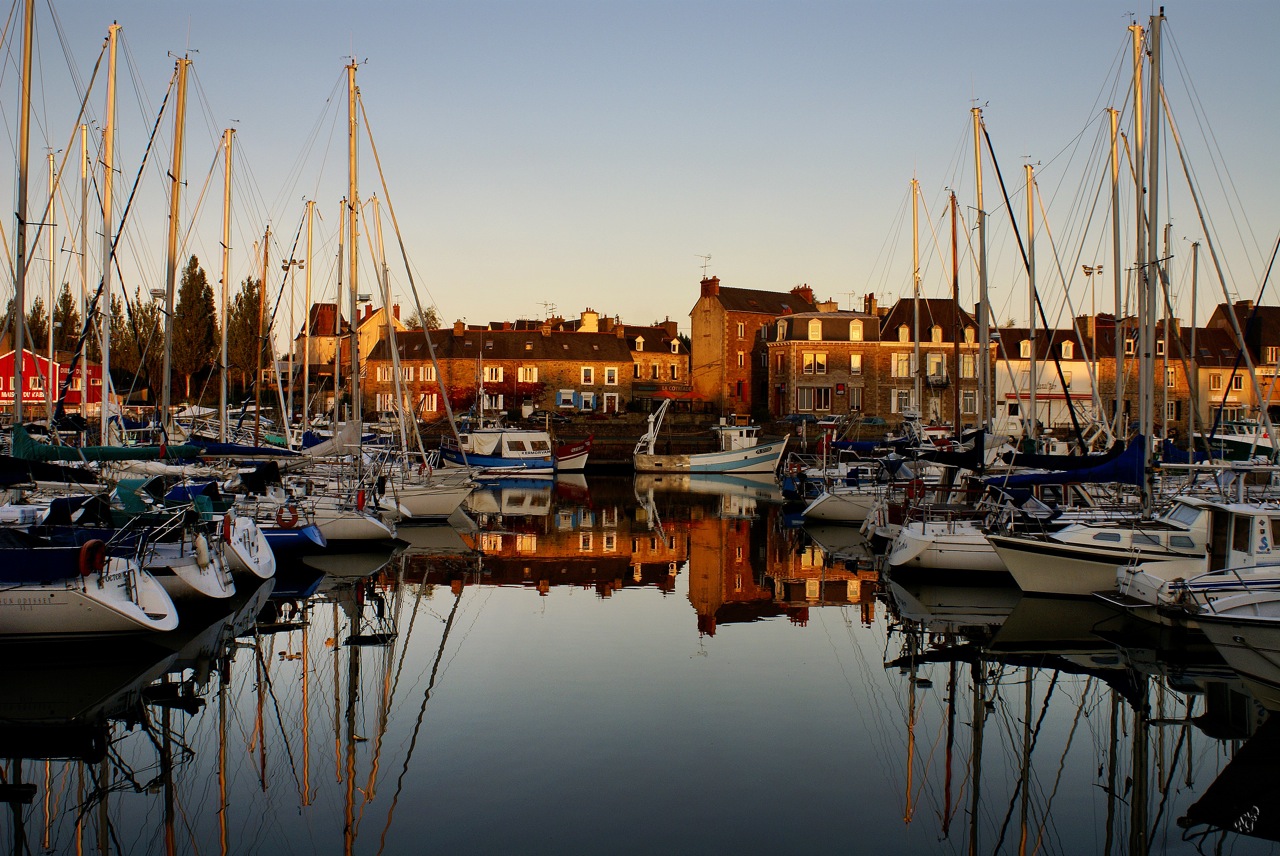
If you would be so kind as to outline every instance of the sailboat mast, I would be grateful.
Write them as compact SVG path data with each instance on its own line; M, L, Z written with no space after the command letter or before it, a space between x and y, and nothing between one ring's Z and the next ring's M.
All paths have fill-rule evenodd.
M107 102L104 118L102 157L103 169L102 187L103 211L102 238L102 283L101 336L101 368L102 378L100 412L100 443L107 445L109 436L109 418L108 405L112 389L110 370L112 303L111 297L113 212L112 207L116 102L116 77L118 33L121 27L114 23L108 29L109 56L108 69Z
M224 130L223 150L224 158L224 181L222 229L222 320L220 360L220 395L219 440L223 443L227 442L228 381L228 341L230 294L230 250L232 175L232 157L234 129L229 128Z
M23 422L25 303L26 299L25 286L28 265L26 232L28 213L28 159L30 138L31 84L34 0L24 0L23 63L19 121L19 165L15 238L15 290L14 309L9 320L14 327L14 397L13 414L15 425Z
M170 176L170 209L166 269L165 274L164 349L163 357L160 426L163 437L168 438L170 416L173 328L173 318L178 261L177 257L185 123L185 107L187 74L191 61L185 57L177 60L178 83L174 122L174 143Z
M912 334L913 344L914 406L918 416L923 412L922 379L923 369L920 358L920 274L919 251L919 181L913 178L911 182L912 194L913 238L913 328Z
M348 164L349 168L347 210L349 236L348 259L348 289L352 331L350 347L351 401L353 418L362 419L363 410L362 406L359 371L359 341L355 334L358 297L358 220L359 206L358 189L357 138L358 124L356 108L357 89L356 84L356 63L354 59L347 67L348 87Z
M1028 412L1025 422L1024 436L1034 441L1038 439L1037 434L1037 389L1038 383L1036 349L1036 282L1034 244L1035 234L1034 199L1034 166L1026 163L1027 223L1027 256L1029 311L1029 379Z
M1144 402L1144 417L1151 431L1144 433L1144 490L1149 500L1154 496L1154 469L1152 456L1155 422L1154 366L1156 318L1164 313L1159 311L1159 277L1157 267L1160 263L1158 249L1159 232L1154 228L1158 218L1159 186L1159 125L1161 98L1160 56L1161 52L1161 24L1163 20L1163 8L1160 14L1151 16L1149 99L1150 116L1147 129L1149 174L1147 180L1148 211L1146 219L1148 244L1142 280L1146 295L1147 312L1144 318L1144 349L1152 363L1148 383L1148 398Z
M1138 279L1137 310L1138 333L1139 385L1138 408L1139 432L1147 443L1151 442L1152 420L1152 384L1154 343L1149 348L1147 339L1148 321L1152 308L1149 302L1145 208L1146 154L1143 79L1144 29L1136 23L1129 26L1132 37L1133 86L1134 108L1134 172L1137 182L1135 198L1135 268ZM1151 497L1150 486L1144 474L1142 493L1142 505L1149 508Z
M346 198L340 202L340 211L338 235L337 280L333 331L335 344L333 355L333 377L334 415L332 427L336 433L340 417L341 365L343 352L341 340L340 322L343 288L343 275L345 236Z
M953 367L954 379L951 385L953 401L953 433L958 442L961 436L961 407L959 386L961 350L961 323L959 293L959 275L957 222L958 216L956 195L953 191L950 195L951 221L953 322Z
M48 209L51 219L48 225L48 269L49 291L48 318L48 363L44 386L48 424L52 431L54 411L55 391L59 379L54 367L55 317L57 294L56 281L56 246L55 242L56 222L56 211L57 179L54 153L51 151L48 156L49 200Z
M81 317L86 319L88 280L87 246L89 156L88 141L88 125L83 123L80 127L81 147L80 229L79 246L79 264L81 299L80 303ZM90 384L84 365L85 361L81 359L78 370L80 374L80 417L85 417Z
M267 279L270 233L270 228L268 224L264 237L262 248L261 276L260 274L256 358L256 375L254 379L255 404L254 446L261 446L261 381L263 374L263 353L266 341L265 314Z
M393 385L396 403L395 408L401 441L401 449L405 452L409 449L405 424L404 404L406 399L399 357L398 344L391 307L391 296L389 280L389 270L386 259L378 197L374 196L374 219L377 245L380 261L382 302L388 337L393 377Z
M978 377L981 399L979 416L981 425L989 426L994 414L994 384L991 377L990 334L990 325L988 313L988 296L986 226L986 213L983 200L983 192L981 144L981 107L972 109L974 129L974 139L978 248L979 301L978 307L979 341Z
M304 331L302 398L302 429L304 433L310 430L309 419L310 339L313 332L311 314L312 297L313 243L314 200L307 200L307 236L305 270Z
M1114 434L1118 438L1124 438L1127 434L1124 411L1125 394L1124 345L1126 337L1122 328L1123 306L1120 210L1119 183L1119 110L1109 107L1111 141L1112 243L1112 266L1115 300L1114 304L1115 396Z

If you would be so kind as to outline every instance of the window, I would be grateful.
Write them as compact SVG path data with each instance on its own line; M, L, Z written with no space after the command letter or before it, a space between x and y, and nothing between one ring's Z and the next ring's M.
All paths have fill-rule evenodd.
M903 324L898 329L898 340L901 342L907 342L911 341L910 336L910 331L907 325Z
M1237 374L1232 376L1232 382L1231 387L1233 391L1239 391L1243 390L1243 375Z
M910 377L912 374L912 359L913 355L908 353L893 354L892 377Z
M574 391L569 389L560 389L557 394L557 406L562 407L574 407Z
M484 379L486 383L493 383L502 382L503 378L503 366L485 366L484 371Z
M973 326L966 326L964 332L964 343L973 344L976 342L976 332Z
M418 376L420 381L427 382L434 382L436 379L435 365L423 365L418 367Z
M591 552L593 543L593 534L590 532L581 532L579 535L579 552Z
M850 389L850 411L861 411L863 403L863 387L854 387Z
M1032 349L1032 343L1030 339L1025 339L1020 342L1020 357L1024 359L1028 359L1031 357Z
M91 378L91 386L102 386L102 378Z
M830 387L819 387L814 389L814 409L820 411L831 411L831 405L832 391Z
M485 340L485 348L488 350L492 350L493 346L493 340Z
M853 375L862 375L862 354L852 354L850 358L850 373Z
M526 340L524 344L524 349L527 351L531 351L533 346L532 341Z
M679 353L680 343L678 339L672 339L670 347L671 353L675 354Z
M798 411L812 411L814 408L814 387L797 387L797 402L796 407Z
M738 350L737 355L737 367L744 367L745 363L744 352Z
M927 372L930 378L941 378L946 376L946 360L944 354L936 353L927 353Z
M960 376L963 378L969 378L971 379L976 377L976 357L972 354L962 354L960 360Z
M1165 353L1165 341L1162 339L1157 339L1155 346L1155 354L1158 356L1163 356Z
M387 382L391 380L391 367L389 366L381 365L377 367L376 374L376 380L380 382Z
M616 367L606 367L604 372L605 376L605 380L604 381L605 385L617 385L618 381L618 371Z
M651 380L660 380L660 367L657 363L653 363L650 367Z
M583 366L581 369L581 383L584 385L589 385L594 384L594 367L588 366Z
M37 374L30 377L29 389L38 391L44 389L44 380L43 376Z
M585 410L593 410L595 407L595 393L591 392L584 392L582 395L582 401L581 408Z
M635 340L635 347L634 349L638 352L643 352L644 348L644 338L641 336L637 336Z
M538 382L538 367L534 366L519 366L517 374L517 381L523 383L534 383Z
M670 368L670 379L674 381L678 379L678 364L672 363L669 368Z
M961 409L964 414L974 414L977 412L976 405L976 391L972 390L966 390L962 392L961 401Z
M1061 358L1069 360L1074 358L1074 343L1070 342L1063 342L1061 345Z
M1135 340L1130 337L1126 337L1124 344L1124 354L1127 356L1132 356L1135 354L1136 346Z
M824 353L805 352L803 355L803 374L827 374L827 355Z
M1166 387L1171 389L1176 386L1176 370L1171 367L1166 370Z
M1233 521L1233 528L1232 551L1252 553L1251 546L1252 518L1245 515L1235 515Z
M899 389L894 391L892 402L892 412L898 413L906 411L911 409L912 392L908 389Z
M403 380L407 382L412 382L414 379L414 366L402 367L402 372Z
M634 363L633 366L633 378L639 379L642 376L640 363Z
M1018 402L1009 402L1008 404L1007 413L1008 417L1012 418L1020 416L1020 407Z
M741 322L737 322L737 336L742 339L745 335L745 324Z
M1166 413L1165 417L1166 421L1179 421L1181 418L1181 401L1168 401L1166 404Z
M1222 375L1219 373L1211 373L1209 377L1209 389L1216 391L1221 390L1222 386Z
M777 322L777 340L781 341L785 340L787 328L785 321L781 320Z
M433 413L439 410L438 398L438 394L434 393L424 393L419 396L417 410L421 413Z
M822 321L819 319L811 319L808 324L808 339L811 341L818 341L822 340Z
M860 320L852 320L849 325L849 340L855 342L863 341L863 322Z
M930 333L931 341L935 343L940 343L943 341L942 332L942 327L939 325L934 325L931 329Z
M1267 346L1264 351L1264 361L1268 363L1275 363L1280 362L1280 347L1274 346Z

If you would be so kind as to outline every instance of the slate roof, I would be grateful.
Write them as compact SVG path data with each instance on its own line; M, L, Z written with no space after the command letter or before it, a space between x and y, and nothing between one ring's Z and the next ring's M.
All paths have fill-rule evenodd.
M808 331L809 323L812 319L816 318L822 321L822 341L849 341L849 326L851 321L859 320L863 322L863 341L878 341L880 334L880 318L876 315L853 311L815 312L800 313L787 317L788 324L784 341L804 341L809 339ZM776 335L769 337L771 341L776 340Z
M468 330L461 336L455 336L452 329L430 330L438 359L445 360L476 359L518 361L535 361L562 360L580 362L603 362L632 363L631 350L628 341L612 333L553 332L546 336L539 331L504 330L500 331ZM428 360L430 356L422 330L397 332L396 339L402 360ZM389 340L382 340L374 347L368 358L372 360L390 359Z
M921 298L920 300L920 338L922 343L930 342L930 328L936 325L941 326L943 341L952 343L956 309L960 312L961 336L965 326L977 327L977 322L970 313L959 307L949 298ZM912 298L901 298L884 318L880 328L882 341L898 341L898 327L905 324L909 331L913 329L914 319L914 302Z
M812 303L797 295L789 292L777 292L720 286L717 298L726 311L749 313L777 316L791 313L812 312L817 310Z

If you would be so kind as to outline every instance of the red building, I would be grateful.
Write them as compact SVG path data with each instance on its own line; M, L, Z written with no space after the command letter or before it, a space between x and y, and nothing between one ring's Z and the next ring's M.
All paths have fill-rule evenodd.
M45 405L51 396L55 402L69 373L70 363L69 357L65 363L57 361L52 363L52 371L47 357L24 350L22 403L26 407L39 407ZM75 374L68 388L64 403L69 410L80 410L86 404L96 408L102 402L102 380L101 365L81 361L77 364ZM15 397L14 352L10 351L0 356L0 406L13 406ZM57 378L50 389L50 377Z

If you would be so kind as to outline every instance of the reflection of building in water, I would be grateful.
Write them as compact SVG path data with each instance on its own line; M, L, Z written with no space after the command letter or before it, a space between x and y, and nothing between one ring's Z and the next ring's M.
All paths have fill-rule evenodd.
M672 592L679 567L688 558L687 540L649 529L646 521L631 519L617 503L597 506L571 505L557 506L544 515L503 518L503 529L485 529L462 536L467 546L483 555L478 576L470 566L441 564L428 555L421 558L425 582L443 583L461 579L484 584L525 586L547 594L552 586L592 587L604 598L625 587L655 587L665 592Z
M874 617L875 574L869 570L846 569L842 563L824 563L823 551L812 546L796 551L794 533L776 526L778 508L770 507L755 519L706 517L689 521L689 598L697 614L698 632L713 636L719 625L750 622L785 615L793 624L807 625L810 607L860 605L862 622L870 624Z
M861 623L869 626L875 618L875 596L878 590L878 574L872 569L859 567L857 563L831 559L819 546L811 543L799 548L795 547L798 530L781 530L770 528L767 574L771 581L777 601L799 610L804 609L803 619L798 615L793 619L800 623L807 622L807 607L860 605Z

